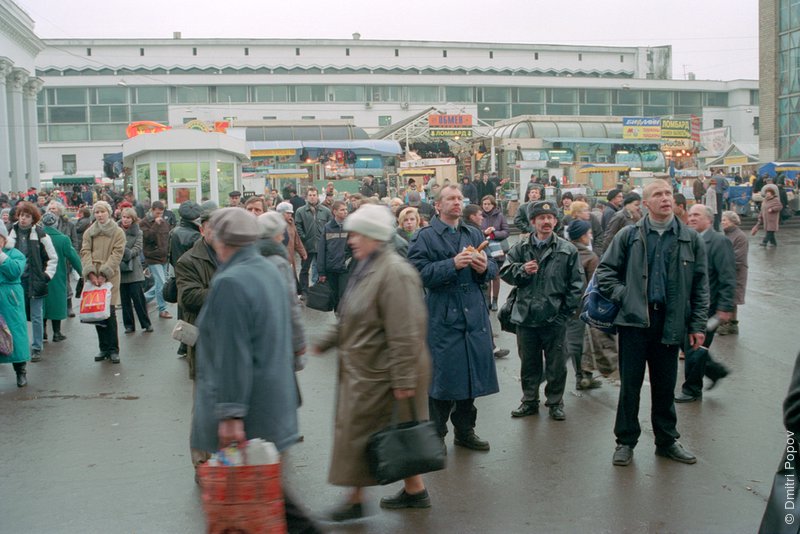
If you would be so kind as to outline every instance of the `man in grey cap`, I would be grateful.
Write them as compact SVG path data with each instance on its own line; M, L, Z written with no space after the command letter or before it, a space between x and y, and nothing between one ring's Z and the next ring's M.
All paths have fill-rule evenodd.
M260 255L254 244L261 235L257 219L241 208L224 208L215 212L209 222L212 235L212 245L220 264L197 322L198 330L194 409L192 422L191 447L212 453L220 448L258 438L273 442L281 453L299 440L297 413L299 398L294 376L294 360L290 304L288 299L274 297L288 292L285 280L275 265ZM306 523L305 528L309 527L308 520L286 494L287 525L290 531L299 531L297 521Z

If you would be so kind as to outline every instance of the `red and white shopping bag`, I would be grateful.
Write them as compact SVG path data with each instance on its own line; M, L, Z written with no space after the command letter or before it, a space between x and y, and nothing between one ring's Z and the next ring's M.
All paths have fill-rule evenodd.
M111 283L107 282L98 287L86 279L81 299L79 316L81 322L88 323L94 323L102 321L109 318L111 314L111 303L113 287Z

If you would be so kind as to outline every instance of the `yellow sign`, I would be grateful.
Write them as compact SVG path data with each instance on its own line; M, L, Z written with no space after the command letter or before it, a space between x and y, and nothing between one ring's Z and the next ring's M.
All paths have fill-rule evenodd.
M748 163L748 156L733 156L731 157L726 157L723 161L725 166L744 165Z
M463 137L470 138L474 135L472 129L449 129L431 128L429 131L430 137Z
M661 119L661 137L665 139L692 139L692 129L691 120L687 119Z
M292 156L296 155L297 151L293 149L270 149L268 150L255 150L251 151L250 156L253 157L271 157L288 156Z

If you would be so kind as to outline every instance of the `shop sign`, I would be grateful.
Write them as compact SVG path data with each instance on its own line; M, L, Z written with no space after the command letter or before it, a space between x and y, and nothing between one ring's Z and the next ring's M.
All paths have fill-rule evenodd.
M691 117L691 139L696 142L700 142L701 121L700 117L693 115Z
M400 168L414 168L434 166L455 165L456 163L455 158L432 158L428 159L411 160L400 162Z
M472 129L449 129L436 128L438 129L430 128L429 133L430 137L434 138L453 137L461 137L470 138L474 135Z
M701 144L711 155L718 156L724 153L731 144L729 127L723 127L702 131L700 134Z
M694 148L692 140L687 139L673 139L669 140L663 141L660 145L661 150L689 150Z
M690 119L661 119L661 137L664 139L692 139L692 127Z
M429 126L433 128L457 128L472 127L472 115L468 114L432 114L428 116Z
M294 149L269 149L267 150L252 150L250 154L252 158L253 157L272 157L291 156L295 156L298 152Z
M725 166L744 165L748 164L748 157L743 155L739 156L728 157L724 158L723 161Z
M128 138L132 138L142 134L152 134L157 133L171 129L172 127L152 121L139 121L130 123L126 129L126 134Z
M661 139L661 119L649 117L623 117L623 139Z

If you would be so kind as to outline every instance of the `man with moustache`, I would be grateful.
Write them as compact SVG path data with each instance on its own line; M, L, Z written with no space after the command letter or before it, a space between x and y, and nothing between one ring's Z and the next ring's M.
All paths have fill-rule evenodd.
M598 291L620 307L614 323L619 333L619 366L621 385L614 430L617 444L612 461L615 466L628 466L633 460L633 450L642 432L638 418L641 391L646 366L649 370L651 398L651 415L657 455L688 464L696 463L696 457L679 444L674 398L678 366L678 351L688 338L688 345L693 349L700 347L705 339L709 295L705 246L701 237L678 220L673 214L673 192L670 184L662 179L645 186L642 197L649 213L635 224L620 231L609 245L595 273Z
M429 317L428 343L433 363L433 374L429 394L429 412L444 445L448 419L454 424L455 445L479 451L489 451L490 445L475 434L477 411L474 403L477 397L493 394L499 391L488 311L481 288L483 284L496 277L498 270L496 263L483 252L474 251L485 240L480 230L461 223L463 195L456 185L442 186L436 205L439 215L432 218L430 225L419 230L411 242L407 258L419 271L425 288Z
M558 220L558 208L552 201L539 201L530 206L528 216L534 230L528 239L513 246L507 255L508 260L501 272L502 279L517 288L517 297L511 313L511 322L516 325L521 368L522 401L519 407L511 413L512 417L524 417L538 413L540 384L546 378L545 395L550 417L557 421L564 421L563 397L567 376L564 342L567 319L574 313L580 303L584 282L584 274L577 248L554 233Z

